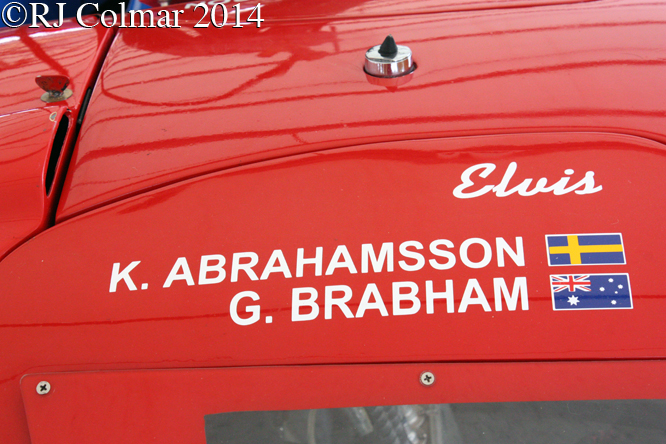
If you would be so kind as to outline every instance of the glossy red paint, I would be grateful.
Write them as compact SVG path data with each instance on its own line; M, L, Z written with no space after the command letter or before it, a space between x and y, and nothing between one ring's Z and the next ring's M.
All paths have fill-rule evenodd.
M408 3L394 0L357 0L310 2L305 1L297 2L286 0L269 0L258 2L254 1L230 2L223 2L228 11L230 23L234 23L236 10L233 5L240 3L241 18L245 19L258 3L262 4L263 17L269 17L270 22L311 20L322 19L351 19L422 14L484 10L490 10L580 3L597 0L483 0L447 0L443 1L413 0ZM191 2L173 2L169 8L161 8L157 9L183 10L181 17L185 20L192 20L196 23L204 16L203 8L194 9L199 2ZM160 5L158 0L149 0L144 3L156 7ZM222 18L221 7L217 11L218 18ZM214 1L209 0L208 4L213 5ZM222 23L221 19L216 23Z
M54 215L76 131L76 120L81 109L86 90L98 72L104 52L110 43L113 30L86 30L68 21L61 29L50 31L24 28L0 31L0 88L4 93L0 97L0 135L2 142L0 153L0 241L0 259L20 244L53 223ZM40 98L44 92L35 81L36 77L49 75L66 76L73 94L66 100L46 104ZM47 168L60 122L66 130L59 159L47 178Z
M0 116L0 133L4 138L0 155L0 206L3 210L0 214L0 258L18 244L45 228L53 215L54 205L54 193L47 193L45 184L49 155L60 119L70 114L64 107L53 106L40 109ZM60 180L65 172L60 172Z
M125 443L129 444L158 443L205 443L203 415L234 411L281 410L407 404L605 399L650 399L666 397L666 362L661 361L596 362L376 365L277 367L119 372L100 372L29 375L20 382L27 411L33 444L47 444L71 442L82 444ZM423 370L432 371L438 379L432 387L419 385L418 377ZM45 396L38 395L35 389L38 383L45 380L51 383L52 392ZM617 384L620 379L628 384Z
M619 1L498 10L346 20L334 18L292 23L270 22L268 9L263 27L152 30L150 40L141 29L121 29L111 49L73 157L57 216L59 221L122 198L197 175L248 163L306 152L389 140L482 134L557 131L599 131L637 135L665 142L663 97L666 93L666 62L662 36L666 28L663 4ZM417 68L410 83L391 89L369 83L362 69L365 50L380 42L388 32L412 48Z
M194 413L263 408L322 406L300 396L313 384L325 391L316 400L329 406L383 404L385 383L393 389L390 403L462 400L575 399L610 397L664 397L663 383L665 288L663 281L666 211L663 206L666 72L663 5L618 1L420 15L416 1L411 15L393 14L395 3L379 8L377 2L338 2L325 13L302 9L292 22L266 21L260 29L120 29L98 81L68 175L55 226L22 245L0 262L0 441L15 444L30 443L28 420L34 442L64 443L108 425L94 409L106 409L110 419L126 421L121 412L146 412L149 431L164 426L186 438L196 433ZM554 312L548 275L583 271L630 274L634 306L632 310ZM550 185L572 168L572 182L594 170L597 193L498 197L493 192L469 200L452 195L467 167L492 162L498 168L477 186L497 185L512 161L518 164L512 186L527 178L547 177ZM626 265L548 267L544 234L622 233L626 250ZM100 29L0 35L0 45L15 44L21 58L32 50L43 62L30 62L29 68L47 66L49 59L23 40L72 44L81 52L68 63L90 74L112 32ZM409 83L390 88L370 83L362 69L364 51L389 33L412 48L418 68ZM323 304L314 320L294 321L292 288L314 288L321 304L328 286L349 286L351 318L335 307L329 320ZM291 278L278 270L254 281L244 272L232 280L233 253L256 252L258 278L277 249L283 252ZM414 375L413 362L426 362L452 382L412 398L411 385L403 387L396 380ZM231 377L262 373L267 379L253 388L241 382L228 400L206 396L192 378L199 376L227 388ZM394 243L394 271L363 272L360 257L364 243L378 249L386 242ZM529 305L498 311L493 297L499 277L511 289L525 277ZM20 82L35 80L3 74L1 85L19 85L4 105L8 113L43 107ZM487 267L464 266L459 246L471 237L488 240L493 256ZM416 284L420 309L412 315L394 315L394 282ZM226 256L224 281L199 286L201 256L215 254ZM509 259L500 267L495 242L500 236L515 250L520 237L524 245L525 266ZM451 314L443 298L427 313L426 282L442 293L451 279L455 299ZM430 251L432 240L449 239L458 262L449 270L435 268L446 260ZM388 312L370 308L360 317L361 297L375 283ZM461 309L463 294L475 279L489 303ZM329 266L339 245L347 246L358 273ZM322 246L322 276L309 264L297 278L298 248L309 258ZM162 407L192 403L192 416L165 424ZM411 272L415 260L399 250L408 241L420 242L425 266ZM165 284L179 257L186 259L193 277ZM315 364L322 367L204 370L197 373L191 368ZM555 392L543 383L543 373L565 380L579 370L588 370ZM52 394L37 398L33 387L46 371L55 383ZM114 263L119 271L140 260L126 280L111 291ZM241 299L234 321L231 299L243 291L255 291L260 300ZM321 375L350 381L348 390L321 384ZM520 375L496 385L486 378L495 370ZM381 365L386 380L364 383L374 364ZM487 361L569 360L579 362L483 364ZM172 392L155 395L158 382L183 383ZM38 158L21 170L36 185ZM252 304L262 307L258 323L238 325L251 316ZM356 21L347 17L367 6L373 12ZM108 392L97 398L87 388L101 383ZM625 385L609 383L622 371L631 376ZM478 243L469 251L472 263L483 257ZM644 360L653 362L583 362L583 360ZM268 397L245 396L266 386ZM119 373L139 369L175 369L171 371ZM79 101L82 82L71 84ZM139 429L133 442L146 442ZM96 40L96 52L82 47ZM66 102L74 114L80 102ZM67 36L81 37L79 48ZM45 110L26 112L28 120ZM63 50L56 61L73 55Z
M404 141L325 151L259 163L201 177L115 203L56 225L9 255L0 265L3 296L13 302L11 310L0 312L0 345L4 361L0 379L9 411L0 416L1 425L17 442L23 426L18 380L27 373L123 369L353 363L623 359L663 359L666 355L666 339L661 332L666 305L664 281L656 278L666 266L661 250L666 241L666 212L657 191L662 187L666 161L663 144L631 136L562 133ZM548 274L583 272L630 274L634 305L632 310L553 312ZM519 165L511 186L527 178L547 177L550 185L571 168L572 183L593 170L598 193L498 197L492 193L469 199L458 199L452 194L467 167L490 162L498 169L476 186L496 185L512 160ZM548 267L544 234L609 233L622 233L628 262L624 265ZM351 288L350 319L336 308L327 320L323 304L315 320L293 321L293 288L315 288L322 304L326 286L345 285ZM254 272L261 278L275 249L281 249L292 279L278 270L257 281L241 270L236 282L231 268L234 253L251 252L258 254ZM526 279L529 306L498 311L493 297L496 277L504 279L510 292L520 276ZM387 241L394 244L394 271L362 272L362 244L372 244L376 253ZM421 309L412 315L394 315L393 283L412 282L418 286ZM464 265L458 248L469 238L483 238L492 245L492 260L481 269ZM217 254L225 255L225 279L218 284L199 285L201 256ZM430 261L447 262L429 251L432 240L450 239L458 262L448 270L437 270ZM252 325L240 325L232 317L232 298L244 291L256 292L260 301L239 300L238 317L248 319L252 305L260 305L260 319ZM524 245L524 267L508 257L501 267L495 247L496 237L503 237L515 251L520 236ZM454 294L453 313L442 298L434 301L434 313L427 314L426 283L432 280L434 292L443 292L450 278ZM479 304L460 310L464 291L475 278L489 302L488 312ZM388 311L369 309L360 317L361 295L374 283ZM304 248L304 258L314 258L317 247L322 247L322 272L316 273L315 265L304 265L303 277L297 277L297 249ZM423 245L424 267L409 272L416 263L398 248L408 240ZM358 273L351 273L346 267L328 269L339 245L346 245ZM186 258L192 281L181 279L165 285L179 258ZM119 273L135 261L140 261L128 274L133 283L119 278L114 292L110 286L115 263ZM468 253L471 261L480 263L483 253L478 244Z

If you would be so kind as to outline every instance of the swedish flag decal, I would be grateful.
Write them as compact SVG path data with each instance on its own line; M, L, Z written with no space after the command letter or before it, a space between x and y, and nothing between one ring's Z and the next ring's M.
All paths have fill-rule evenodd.
M625 255L621 233L601 233L599 234L580 234L558 235L546 235L546 240L548 251L549 266L574 265L592 265L625 264Z

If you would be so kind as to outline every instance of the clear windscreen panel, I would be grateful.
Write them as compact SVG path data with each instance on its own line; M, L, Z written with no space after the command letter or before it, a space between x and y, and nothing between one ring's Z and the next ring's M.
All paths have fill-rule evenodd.
M666 400L606 400L602 401L569 401L411 405L302 410L223 413L205 416L206 444L425 444L515 444L519 443L540 444L583 444L592 443L639 444L666 444Z

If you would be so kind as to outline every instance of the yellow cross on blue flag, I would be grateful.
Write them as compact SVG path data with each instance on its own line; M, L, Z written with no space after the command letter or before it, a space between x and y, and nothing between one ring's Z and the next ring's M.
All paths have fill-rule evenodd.
M625 264L625 255L621 233L596 233L589 234L546 235L546 240L548 251L549 266L574 265L594 265Z

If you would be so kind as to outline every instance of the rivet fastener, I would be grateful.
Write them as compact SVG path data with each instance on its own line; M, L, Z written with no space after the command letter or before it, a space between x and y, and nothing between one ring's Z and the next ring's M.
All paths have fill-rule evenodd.
M42 381L37 384L36 390L39 395L45 395L49 393L51 389L51 386L49 382L45 381Z
M427 386L431 386L435 381L435 377L433 373L428 371L422 372L419 379L422 385Z

